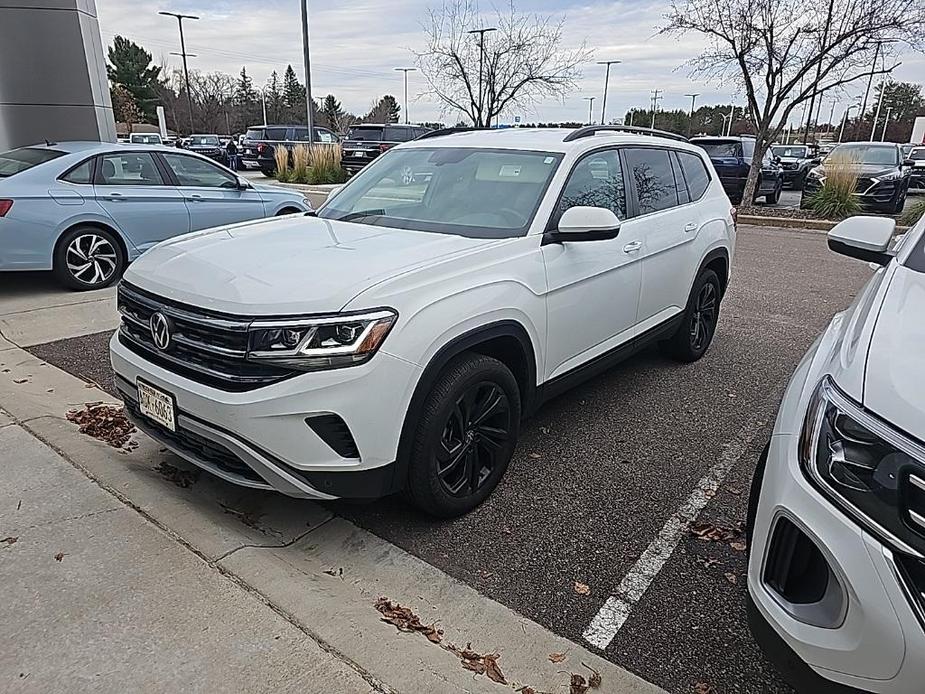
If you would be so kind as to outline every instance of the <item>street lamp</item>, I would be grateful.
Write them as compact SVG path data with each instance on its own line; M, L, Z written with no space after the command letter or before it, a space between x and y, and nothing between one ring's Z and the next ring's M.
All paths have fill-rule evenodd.
M885 141L885 137L887 132L887 128L893 108L892 106L887 106L887 110L886 115L883 126L883 130L881 136L881 142Z
M700 95L697 93L692 94L688 94L684 95L691 98L691 104L687 134L687 137L690 138L692 131L692 124L695 102L696 98Z
M313 99L312 95L309 40L308 17L307 0L299 0L301 8L302 40L303 46L303 57L305 77L307 120L307 126L309 141L309 147L315 141L315 133L313 125Z
M846 123L851 110L860 106L861 105L857 103L848 106L844 112L842 121L839 133L838 142L841 143L842 141Z
M482 119L483 111L483 100L484 96L483 87L484 42L484 34L490 32L498 30L494 27L488 27L484 28L474 29L467 32L469 35L479 34L479 89L478 114L480 119ZM483 123L483 126L490 126L490 118L488 121Z
M609 80L610 66L616 64L620 64L622 60L610 60L608 61L598 61L598 64L605 65L606 67L602 106L601 125L606 125L606 108Z
M400 71L404 73L404 101L405 119L405 123L409 124L408 97L408 72L416 71L416 68L394 68L395 71Z
M178 22L181 47L181 52L182 60L187 96L191 135L195 130L193 119L193 110L189 75L187 61L188 54L186 53L183 29L183 19L199 20L198 16L176 13L165 11L159 11L160 15L175 17Z
M592 96L583 98L589 102L589 108L588 125L592 125L593 114L592 112L593 106L593 102L596 97Z

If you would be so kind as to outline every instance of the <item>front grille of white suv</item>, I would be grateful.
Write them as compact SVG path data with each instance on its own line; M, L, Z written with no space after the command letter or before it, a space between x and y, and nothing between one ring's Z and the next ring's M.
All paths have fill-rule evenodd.
M296 374L294 370L246 360L248 328L253 319L231 316L186 305L159 297L130 285L123 281L118 289L118 307L122 317L118 340L127 348L162 368L203 384L227 391L246 391L274 383ZM156 345L151 316L161 313L169 322L169 341L165 349Z

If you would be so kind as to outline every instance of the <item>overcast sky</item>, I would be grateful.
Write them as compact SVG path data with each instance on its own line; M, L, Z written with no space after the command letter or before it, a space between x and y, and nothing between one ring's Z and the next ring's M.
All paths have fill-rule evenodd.
M281 74L289 62L303 79L299 0L182 0L143 2L136 0L96 0L104 46L117 34L133 39L152 53L156 62L179 67L179 58L168 54L180 50L176 20L156 14L160 9L198 15L202 19L184 23L187 51L198 55L190 61L192 68L237 74L244 65L260 88L274 68ZM687 93L700 93L697 104L744 102L742 97L721 86L691 81L684 63L698 53L701 41L694 35L679 40L656 34L667 6L666 1L518 0L518 10L564 17L566 44L576 46L586 39L597 60L619 59L625 62L612 68L607 110L609 117L621 116L630 106L646 107L653 88L664 90L660 109L689 108ZM309 0L313 93L317 97L333 92L350 112L365 113L374 99L389 92L402 101L402 76L392 68L414 66L411 50L423 48L422 22L427 8L440 0ZM587 120L588 96L595 96L595 120L599 120L605 67L591 63L584 67L579 89L561 102L550 99L520 113L525 121ZM424 93L423 79L411 72L409 76L410 113L412 121L437 120L454 123L457 117L442 115L439 104ZM909 53L895 75L900 80L921 81L925 71L925 56ZM840 103L835 112L837 119L844 107ZM832 102L827 100L823 109L828 113Z

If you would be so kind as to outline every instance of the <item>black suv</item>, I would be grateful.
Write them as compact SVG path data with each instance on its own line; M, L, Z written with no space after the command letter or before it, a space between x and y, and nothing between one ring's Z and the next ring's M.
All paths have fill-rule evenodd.
M826 179L826 164L834 159L843 157L849 161L857 162L858 181L856 187L856 196L865 207L896 214L902 211L910 184L913 161L904 159L900 145L884 142L854 142L839 144L820 165L810 170L805 181L800 207L805 208L808 197L820 190Z
M779 161L782 172L784 187L789 186L797 190L802 190L807 175L810 169L819 164L820 160L809 145L784 145L776 144L771 147L772 153Z
M350 128L343 143L342 167L351 175L356 173L382 153L398 144L415 139L431 131L427 128L416 126L392 124L360 124Z
M910 187L918 189L925 189L925 145L912 149L908 156L908 160L912 162L912 167L910 177Z
M275 174L276 167L275 156L275 147L284 146L291 152L292 148L299 144L305 144L309 142L308 127L303 125L267 125L247 128L241 154L242 162L245 167L256 166L265 175L271 177ZM339 140L330 129L315 126L313 142L336 144Z
M227 156L225 148L222 145L219 137L215 134L193 134L187 140L185 148L191 151L208 157L222 164L227 164Z
M740 136L731 136L713 137L705 136L691 138L690 142L699 146L706 151L731 202L737 205L741 203L756 144L754 137ZM768 149L764 156L754 198L764 197L767 203L775 204L779 201L783 185L783 177L777 160Z

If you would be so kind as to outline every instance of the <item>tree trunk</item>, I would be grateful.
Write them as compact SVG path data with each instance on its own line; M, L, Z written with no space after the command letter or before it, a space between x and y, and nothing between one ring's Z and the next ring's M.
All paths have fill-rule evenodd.
M770 144L766 140L767 135L759 133L755 143L755 149L742 198L741 204L745 206L751 206L753 203L764 156Z

